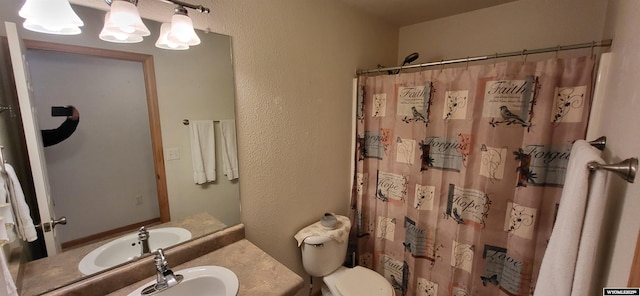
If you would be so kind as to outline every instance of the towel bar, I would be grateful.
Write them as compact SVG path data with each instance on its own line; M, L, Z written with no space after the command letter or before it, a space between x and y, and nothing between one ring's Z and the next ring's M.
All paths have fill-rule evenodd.
M189 119L183 119L183 122L182 120L183 125L189 125L190 123ZM216 122L220 122L220 120L213 120L214 124Z
M587 165L588 169L593 171L594 170L605 169L603 170L614 172L625 180L630 183L634 183L635 176L638 168L638 158L629 158L619 163L615 164L602 164L595 162L589 162Z
M592 141L589 141L589 144L593 146L599 150L603 151L605 149L606 145L606 137L604 136L602 136Z

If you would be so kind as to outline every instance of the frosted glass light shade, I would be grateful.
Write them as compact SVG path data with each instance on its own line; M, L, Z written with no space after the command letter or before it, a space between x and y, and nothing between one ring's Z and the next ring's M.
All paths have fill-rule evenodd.
M68 0L27 0L19 12L19 16L26 18L23 24L23 28L33 31L42 33L64 35L74 35L82 33L79 27L84 26L83 22L73 10Z
M110 29L104 26L99 35L99 38L104 41L112 42L117 43L137 43L143 41L143 37L139 35L129 34L123 32L119 30ZM105 24L110 16L110 12L107 12L105 16Z
M201 42L195 31L193 27L192 21L187 15L177 14L173 14L171 21L171 31L168 36L167 39L172 42L180 44L184 44L190 46L198 45Z
M141 19L138 11L135 5L127 1L118 0L114 0L111 5L111 10L105 15L105 23L100 35L100 39L111 42L124 43L142 42L142 36L150 36L150 31L144 24Z
M183 43L178 43L172 42L168 40L168 36L171 31L171 24L169 23L162 23L159 37L155 44L156 47L164 49L173 50L184 50L189 49L189 46Z

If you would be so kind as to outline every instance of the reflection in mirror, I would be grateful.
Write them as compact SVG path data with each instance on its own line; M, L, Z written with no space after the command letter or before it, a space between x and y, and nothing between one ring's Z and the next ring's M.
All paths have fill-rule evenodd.
M19 29L22 39L143 54L152 56L156 90L145 89L144 68L140 62L73 53L36 49L34 45L26 51L34 87L33 99L41 129L57 127L64 119L51 117L51 106L75 105L81 114L77 130L65 141L44 149L56 217L67 216L68 223L55 229L64 248L61 253L26 263L22 289L37 283L38 288L25 294L34 294L66 284L83 276L78 269L79 260L92 250L120 236L136 232L143 225L149 228L175 226L187 229L194 238L240 223L239 184L237 179L229 181L222 173L222 161L216 161L216 181L200 185L194 184L189 127L182 124L183 119L217 121L235 118L233 78L230 37L218 34L197 32L203 43L184 51L165 51L153 46L161 24L144 20L153 34L140 44L115 44L102 42L97 38L105 12L89 8L73 6L85 23L82 34L75 36L55 36L39 34ZM12 131L21 128L19 112L3 112L0 116L0 144L7 147L7 161L14 164L30 201L33 189L23 136ZM14 90L5 90L12 82L4 78L11 69L3 56L3 89L0 103L19 108ZM158 166L164 167L169 221L164 221L158 196L163 194L156 183ZM0 13L2 20L22 24L17 14L21 1L3 1L3 9ZM155 125L159 130L158 164L154 162L151 144L154 140L150 132ZM37 266L58 272L50 283L42 276L34 280ZM147 100L150 91L157 91L158 118L154 118ZM220 143L219 123L215 123L215 142ZM37 205L32 203L32 216L38 221ZM221 150L216 147L217 160Z
M161 147L161 136L157 118L157 99L155 93L155 77L152 56L100 49L97 53L88 48L27 41L27 56L33 89L32 101L38 113L37 118L41 130L60 132L69 123L77 124L74 133L59 143L48 146L47 141L43 141L47 171L54 210L57 216L65 216L71 223L57 228L56 237L65 249L124 230L129 230L140 226L169 220L162 155L154 155L154 146ZM76 121L66 116L54 116L53 109L59 106L74 106L81 117Z

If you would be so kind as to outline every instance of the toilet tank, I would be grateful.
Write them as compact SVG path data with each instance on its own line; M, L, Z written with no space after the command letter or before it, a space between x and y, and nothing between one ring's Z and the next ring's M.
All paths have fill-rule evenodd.
M328 237L320 236L311 236L306 238L305 238L301 246L303 267L308 274L315 277L322 277L331 273L340 267L345 260L348 242L347 241L340 243L335 240Z

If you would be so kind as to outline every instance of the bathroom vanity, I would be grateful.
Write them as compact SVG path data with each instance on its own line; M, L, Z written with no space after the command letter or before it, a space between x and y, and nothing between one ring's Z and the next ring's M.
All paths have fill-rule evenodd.
M236 242L210 253L180 265L171 268L175 272L185 269L198 266L213 265L225 267L233 271L237 276L239 280L239 286L238 295L294 295L303 288L303 281L301 278L245 239ZM107 295L113 296L118 295L126 295L151 281L155 279L155 275ZM154 265L150 263L150 269Z
M195 266L210 265L216 265L228 268L236 274L239 280L239 288L238 295L294 295L304 287L303 279L244 238L244 225L240 224L173 247L165 252L167 259L172 270L177 271ZM101 273L43 294L43 295L126 295L155 278L155 269L152 255L139 260Z
M195 266L214 265L230 268L238 277L240 284L239 295L293 295L302 288L303 280L297 275L269 256L244 238L244 225L233 226L220 231L211 233L212 228L222 229L227 226L205 212L178 221L161 224L155 227L168 226L176 226L186 228L191 232L194 239L165 250L170 268L175 271ZM18 286L21 295L101 295L125 295L154 278L155 270L152 256L148 256L90 277L83 277L78 270L78 263L83 256L104 242L100 242L78 248L50 257L26 263L19 277ZM71 284L58 288L64 283Z

